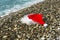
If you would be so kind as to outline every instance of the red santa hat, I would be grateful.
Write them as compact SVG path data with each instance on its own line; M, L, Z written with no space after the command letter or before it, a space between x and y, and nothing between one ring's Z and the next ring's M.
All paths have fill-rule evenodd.
M21 22L23 23L27 23L25 24L29 25L38 23L44 26L45 27L48 25L44 22L43 17L43 15L41 14L29 14L27 15L26 15L21 18Z

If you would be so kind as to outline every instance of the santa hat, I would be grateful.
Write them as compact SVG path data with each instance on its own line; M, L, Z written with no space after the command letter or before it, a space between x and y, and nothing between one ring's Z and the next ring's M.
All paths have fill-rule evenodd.
M21 22L23 23L27 23L25 24L29 25L38 23L44 26L45 27L48 25L44 22L43 17L43 15L41 14L29 14L27 15L26 15L21 18Z

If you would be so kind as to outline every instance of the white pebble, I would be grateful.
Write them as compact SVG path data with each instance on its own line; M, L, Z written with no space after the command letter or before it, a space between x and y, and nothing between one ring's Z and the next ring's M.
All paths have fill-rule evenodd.
M4 37L3 35L3 38L7 38L6 34Z

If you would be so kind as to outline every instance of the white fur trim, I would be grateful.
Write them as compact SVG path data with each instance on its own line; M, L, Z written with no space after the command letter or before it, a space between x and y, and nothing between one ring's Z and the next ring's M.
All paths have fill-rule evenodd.
M43 26L46 27L49 25L45 23Z
M26 23L28 25L35 24L37 23L32 20L28 18L28 15L26 15L22 17L20 21L23 23Z

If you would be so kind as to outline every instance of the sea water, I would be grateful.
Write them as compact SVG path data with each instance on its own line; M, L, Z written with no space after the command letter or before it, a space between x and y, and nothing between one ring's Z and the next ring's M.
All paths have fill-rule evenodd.
M45 1L43 0L0 0L0 16L3 17L1 16L6 15L12 12L15 12L19 10L24 8L29 7L34 4L40 2Z

